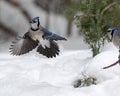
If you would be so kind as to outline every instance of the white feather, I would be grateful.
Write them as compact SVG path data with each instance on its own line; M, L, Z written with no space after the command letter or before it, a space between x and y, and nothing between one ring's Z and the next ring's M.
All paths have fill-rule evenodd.
M50 48L50 44L49 40L43 40L39 43L43 46L42 47L46 48L45 47L45 46L49 48Z
M34 29L37 29L38 28L37 23L31 23L31 27Z

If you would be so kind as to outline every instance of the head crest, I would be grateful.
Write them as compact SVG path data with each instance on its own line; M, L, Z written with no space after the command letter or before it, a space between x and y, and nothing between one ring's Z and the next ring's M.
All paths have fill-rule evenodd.
M39 17L37 16L32 19L39 19Z
M111 30L117 30L119 29L115 27Z
M39 19L38 15L37 17L32 18L33 23L34 21L38 21Z
M119 29L117 27L113 27L108 29L109 30L114 30L114 31Z

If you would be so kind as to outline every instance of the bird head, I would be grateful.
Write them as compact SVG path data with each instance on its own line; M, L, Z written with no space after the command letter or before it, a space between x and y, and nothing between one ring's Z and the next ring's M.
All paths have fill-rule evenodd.
M112 27L114 28L110 28L106 31L112 35L115 34L113 33L118 31L118 28Z
M35 17L30 20L31 29L35 30L39 29L40 21L39 22L39 17Z
M113 28L109 28L107 31L109 35L110 34L112 37L110 38L112 38L114 33L118 31L118 28L114 27L111 27Z

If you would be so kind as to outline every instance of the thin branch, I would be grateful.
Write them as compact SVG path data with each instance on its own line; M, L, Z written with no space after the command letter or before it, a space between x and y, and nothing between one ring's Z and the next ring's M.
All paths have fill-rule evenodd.
M78 18L85 17L93 17L100 16L100 14L84 14L80 15L75 15L74 18Z
M120 2L113 2L111 3L104 8L101 12L100 14L103 15L105 11L109 9L111 7L115 5L120 3Z
M119 64L120 60L119 60L114 63L108 66L102 68L102 69L106 69L111 67L117 65L118 62Z
M120 2L113 2L111 3L104 8L101 12L100 14L88 14L76 15L73 17L75 18L88 17L94 17L103 15L105 11L109 9L111 7L115 5L120 3Z

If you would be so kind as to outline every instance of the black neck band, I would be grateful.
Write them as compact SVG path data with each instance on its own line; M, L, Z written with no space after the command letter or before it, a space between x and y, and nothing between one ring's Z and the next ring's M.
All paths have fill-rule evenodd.
M111 34L111 35L113 39L113 35L114 31L112 31Z
M31 28L32 31L36 31L40 29L39 28L35 29Z

